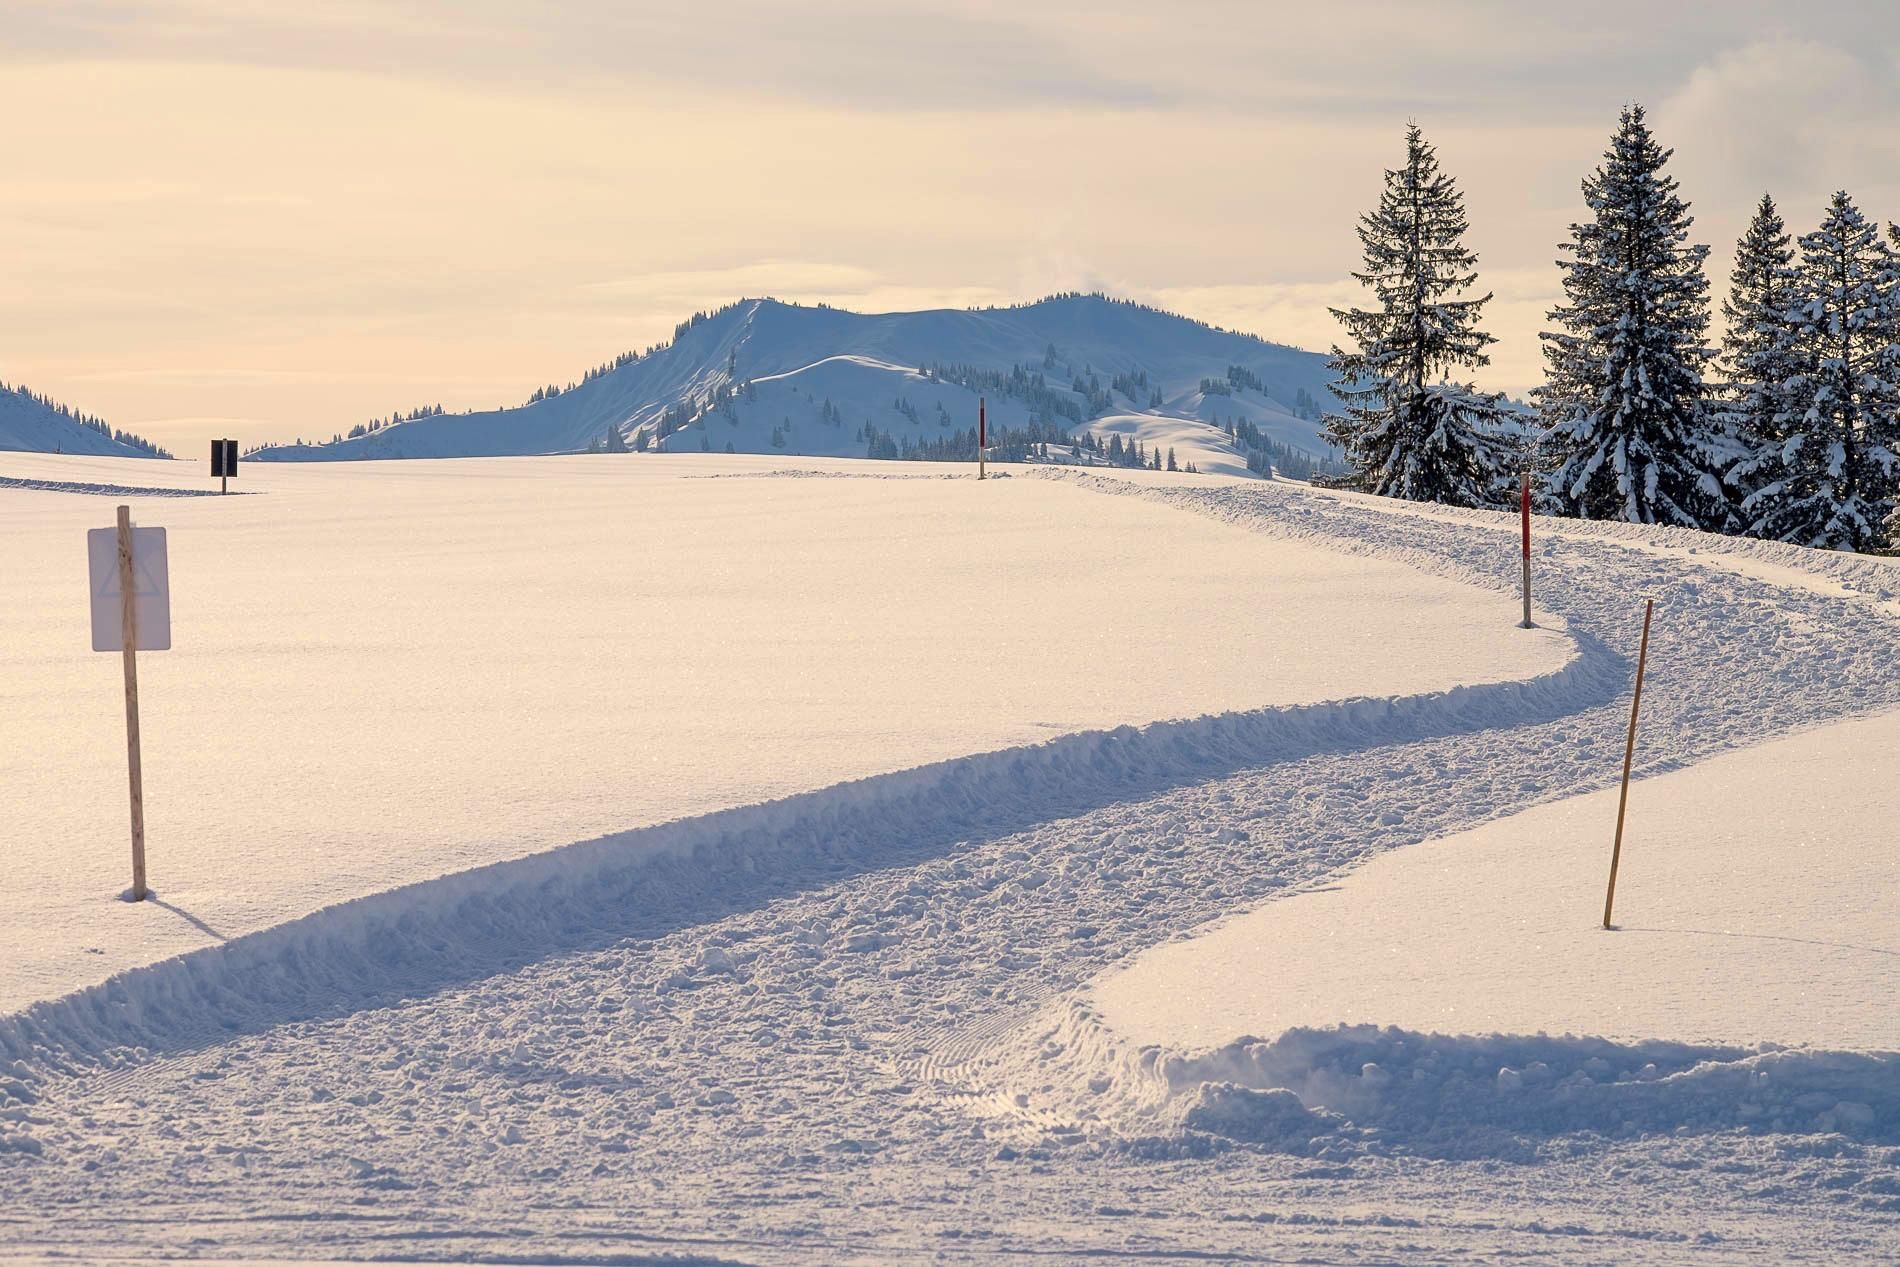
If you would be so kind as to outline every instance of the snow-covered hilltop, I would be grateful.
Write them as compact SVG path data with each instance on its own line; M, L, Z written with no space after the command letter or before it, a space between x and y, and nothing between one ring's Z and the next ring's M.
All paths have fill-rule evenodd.
M91 456L169 457L170 453L129 432L114 430L102 420L71 409L25 387L0 383L0 450L57 453Z
M363 429L327 443L269 446L254 455L261 460L322 460L543 454L606 448L860 456L973 450L978 396L987 398L993 443L1087 434L1180 451L1203 470L1246 471L1250 455L1263 455L1295 475L1331 460L1318 420L1330 375L1323 356L1102 295L1067 294L1016 307L873 314L750 298L680 324L671 343L603 365L568 387L540 389L524 406L462 415L435 412Z

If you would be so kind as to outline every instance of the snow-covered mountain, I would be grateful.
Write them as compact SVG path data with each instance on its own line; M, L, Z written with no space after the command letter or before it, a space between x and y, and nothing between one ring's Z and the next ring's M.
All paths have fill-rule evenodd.
M75 411L23 387L10 387L0 382L0 450L58 453L91 456L169 457L169 453L130 433L114 430L101 420Z
M268 446L254 455L261 460L324 460L541 454L616 448L867 456L875 439L885 453L953 443L976 424L978 396L986 398L992 431L1030 426L1179 448L1203 470L1245 471L1249 447L1286 446L1293 464L1329 459L1318 419L1330 375L1323 356L1101 295L1068 294L1010 308L869 314L750 298L682 323L669 345L619 358L564 389L546 389L522 407L461 414L430 413L326 443Z

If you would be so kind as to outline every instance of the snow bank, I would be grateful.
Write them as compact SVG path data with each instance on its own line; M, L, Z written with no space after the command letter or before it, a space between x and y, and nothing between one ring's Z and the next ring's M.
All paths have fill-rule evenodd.
M1734 1130L1795 1134L1838 1134L1869 1143L1900 1144L1900 1053L1781 1048L1767 1043L1734 1046L1525 1034L1441 1034L1376 1024L1293 1028L1270 1040L1244 1035L1212 1048L1192 1051L1129 1042L1085 995L1069 995L1048 1005L1034 1020L963 1062L924 1070L938 1085L1007 1088L985 1102L999 1120L990 1135L1030 1143L1055 1132L1081 1130L1138 1155L1189 1156L1236 1144L1301 1155L1337 1156L1363 1150L1442 1157L1529 1160L1558 1137L1595 1136L1613 1138Z
M1371 1023L1441 1033L1579 1033L1623 1040L1663 1039L1698 1044L1774 1043L1900 1052L1900 903L1900 853L1894 842L1900 794L1892 779L1892 754L1900 748L1900 712L1809 731L1633 784L1613 933L1598 928L1617 802L1615 789L1575 797L1372 860L1333 887L1276 901L1189 941L1156 948L1096 987L1106 1022L1138 1043L1212 1047L1243 1033L1271 1036L1292 1028Z
M1296 1129L1317 1137L1345 1127L1373 1133L1387 1147L1439 1156L1523 1155L1541 1138L1580 1133L1612 1137L1749 1128L1791 1133L1838 1133L1870 1142L1900 1142L1900 1054L1702 1047L1666 1042L1621 1043L1564 1036L1445 1036L1386 1027L1356 1026L1324 1030L1294 1029L1271 1042L1244 1039L1199 1056L1162 1056L1154 1061L1155 1074L1182 1098L1181 1126L1254 1143L1283 1143ZM1311 1117L1291 1118L1283 1098L1291 1094Z

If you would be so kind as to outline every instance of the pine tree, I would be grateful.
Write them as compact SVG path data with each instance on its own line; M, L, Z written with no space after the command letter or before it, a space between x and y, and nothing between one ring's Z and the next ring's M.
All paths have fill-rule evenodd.
M1786 227L1771 197L1765 193L1747 230L1738 243L1730 293L1722 306L1726 325L1722 361L1726 385L1726 430L1739 449L1737 464L1731 468L1727 482L1733 495L1745 499L1760 483L1755 456L1780 445L1788 436L1783 402L1786 384L1796 375L1790 316L1796 300L1794 254ZM1733 529L1746 532L1749 523L1738 506Z
M1407 159L1401 168L1386 171L1378 209L1361 217L1358 233L1364 251L1364 271L1353 276L1379 300L1377 309L1331 310L1359 348L1353 353L1334 347L1330 366L1340 377L1332 389L1345 411L1327 419L1329 433L1345 450L1363 488L1382 495L1471 506L1494 503L1510 461L1511 446L1498 397L1448 379L1449 373L1488 365L1485 348L1496 340L1477 327L1481 310L1491 297L1460 298L1475 282L1476 255L1461 244L1468 224L1455 182L1439 170L1435 151L1414 124L1406 132Z
M1627 106L1601 166L1582 183L1591 218L1573 226L1560 263L1568 302L1548 314L1561 330L1544 333L1548 383L1537 392L1555 462L1546 486L1560 507L1584 517L1720 529L1729 517L1728 498L1717 473L1728 453L1715 429L1703 375L1715 353L1706 343L1708 317L1707 247L1687 243L1693 217L1664 166L1673 153L1656 143L1640 106Z
M1900 293L1900 259L1844 191L1835 194L1820 229L1802 236L1787 339L1794 370L1778 394L1778 438L1770 435L1737 471L1756 485L1741 507L1752 535L1817 547L1857 551L1878 549L1888 540L1900 474Z

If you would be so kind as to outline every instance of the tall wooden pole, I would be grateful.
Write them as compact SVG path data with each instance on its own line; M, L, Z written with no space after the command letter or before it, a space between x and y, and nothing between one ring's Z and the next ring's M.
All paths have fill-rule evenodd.
M142 775L136 661L137 634L136 621L136 584L133 560L133 538L129 506L121 505L117 508L118 554L122 607L122 654L126 716L133 880L131 894L132 901L144 901L147 895L142 790Z
M1531 607L1530 477L1528 470L1521 472L1520 505L1521 514L1522 602L1522 619L1520 627L1528 629L1533 627Z
M1646 665L1647 646L1653 609L1653 598L1646 601L1643 630L1628 732L1612 858L1602 924L1605 930L1612 928L1612 913L1633 756L1639 709Z

